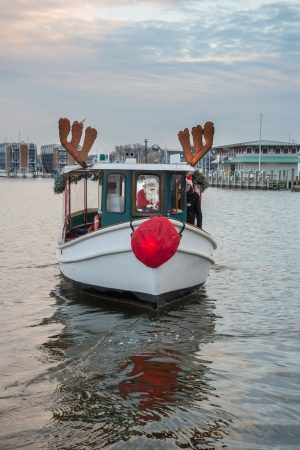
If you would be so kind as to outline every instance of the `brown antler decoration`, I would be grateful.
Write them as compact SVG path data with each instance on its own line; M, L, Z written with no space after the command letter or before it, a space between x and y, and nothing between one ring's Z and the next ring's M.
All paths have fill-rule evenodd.
M214 128L214 124L211 122L206 122L203 129L200 125L192 128L192 133L195 151L193 156L190 141L190 134L188 129L186 128L178 133L179 140L184 152L185 160L193 166L210 150L213 144ZM203 145L202 137L204 134L205 144Z
M84 142L81 151L78 151L78 146L80 142L82 134L83 128L83 123L76 121L72 124L72 138L70 142L67 139L71 128L69 119L65 118L59 118L59 132L60 140L62 145L73 157L83 168L87 167L85 161L90 150L97 136L97 130L93 128L89 127L86 128Z

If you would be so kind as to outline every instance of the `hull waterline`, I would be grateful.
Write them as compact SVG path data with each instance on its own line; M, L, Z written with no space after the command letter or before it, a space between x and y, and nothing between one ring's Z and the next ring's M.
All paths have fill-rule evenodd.
M85 292L92 295L96 295L99 299L110 300L117 302L132 304L147 308L158 309L169 304L181 301L200 290L204 283L192 287L164 293L165 294L155 295L147 294L143 292L126 291L122 291L115 289L111 289L101 286L90 285L69 279L61 273L63 279L73 288L82 292Z
M78 289L100 294L114 298L132 301L155 308L187 296L200 288L206 280L210 269L213 264L212 253L215 247L215 243L209 235L201 230L187 225L176 253L172 258L158 268L152 269L139 262L131 250L131 230L129 222L106 228L67 243L58 245L57 256L63 277ZM171 221L179 231L182 226L181 222Z

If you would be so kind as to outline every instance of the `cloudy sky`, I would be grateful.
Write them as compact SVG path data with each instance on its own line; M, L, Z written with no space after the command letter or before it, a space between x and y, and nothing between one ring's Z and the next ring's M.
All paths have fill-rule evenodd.
M57 120L61 117L67 117L72 121L86 119L85 124L97 128L96 152L111 151L117 144L142 143L146 137L150 145L158 144L163 148L180 148L177 136L178 130L211 120L216 124L215 146L259 139L259 120L262 112L262 139L300 142L300 1L237 0L0 0L1 110L1 127L0 142L13 139L35 142L39 148L42 144L58 142Z

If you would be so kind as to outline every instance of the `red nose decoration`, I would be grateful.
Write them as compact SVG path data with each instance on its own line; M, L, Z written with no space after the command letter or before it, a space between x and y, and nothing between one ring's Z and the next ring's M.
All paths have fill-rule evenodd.
M177 231L167 218L163 217L153 217L140 225L134 232L131 239L131 246L136 258L149 268L156 268L168 261L175 253L180 243L180 237Z

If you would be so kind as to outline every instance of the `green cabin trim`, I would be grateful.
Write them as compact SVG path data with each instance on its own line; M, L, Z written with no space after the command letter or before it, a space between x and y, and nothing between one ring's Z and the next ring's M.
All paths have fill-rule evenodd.
M139 169L135 170L122 170L105 168L105 170L97 169L92 169L85 172L79 171L71 171L65 174L65 185L69 179L69 183L70 189L72 193L72 183L77 182L81 177L87 180L87 176L94 175L98 177L97 183L102 179L102 185L101 212L96 209L82 210L71 214L66 217L67 222L66 231L76 228L88 228L93 222L94 216L99 213L101 225L101 228L142 218L151 217L158 215L168 216L179 221L186 222L187 217L186 196L186 170L156 170L152 169L148 170ZM152 213L136 211L135 207L137 176L142 175L153 175L158 176L160 181L159 190L160 210ZM108 179L110 175L123 175L125 178L125 195L124 210L121 212L115 212L109 211L107 207ZM171 187L171 178L173 175L182 176L183 209L179 212L170 212ZM66 199L68 211L70 211L70 202ZM64 195L68 196L67 188ZM87 195L85 191L85 204Z

